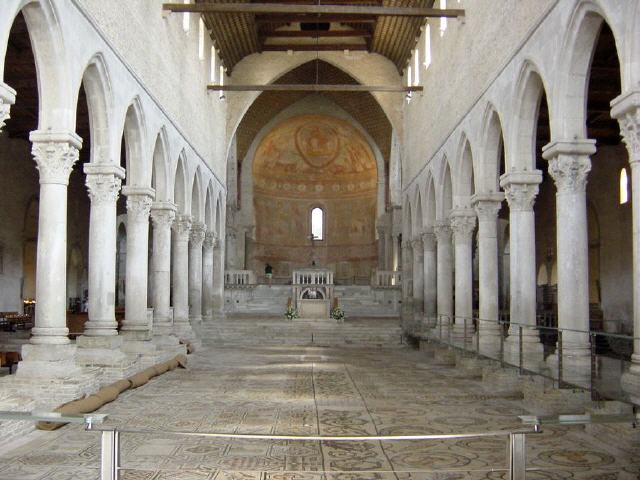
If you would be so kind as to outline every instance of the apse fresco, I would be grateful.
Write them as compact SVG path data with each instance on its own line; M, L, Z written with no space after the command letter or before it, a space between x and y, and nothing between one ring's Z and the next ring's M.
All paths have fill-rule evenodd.
M292 267L315 265L332 268L343 277L367 277L377 261L375 229L377 179L377 168L374 155L369 145L360 132L346 121L329 116L305 115L289 119L278 125L265 137L257 148L253 164L254 202L256 221L256 241L253 245L254 268L260 271L262 265L268 261L274 267L276 275L288 275ZM317 206L325 211L325 241L311 242L310 211Z

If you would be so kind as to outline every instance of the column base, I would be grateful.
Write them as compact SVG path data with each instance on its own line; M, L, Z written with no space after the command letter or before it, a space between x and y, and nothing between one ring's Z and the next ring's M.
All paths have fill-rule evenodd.
M537 335L524 335L522 345L522 367L534 371L539 371L544 368L544 348ZM520 359L520 345L519 336L511 334L504 340L504 354L503 358L505 362L517 367L519 367Z
M562 378L562 381L581 388L590 389L591 385L591 363L590 350L578 350L567 352L563 350L562 361L562 370L560 373L559 362L559 354L555 353L548 356L545 362L550 371L550 377L558 379Z
M474 336L474 345L478 344L479 352L480 354L493 359L499 359L500 353L500 347L502 332L500 328L496 328L495 324L488 324L481 321L479 324L479 331Z
M124 326L120 332L120 336L124 338L125 342L130 340L147 341L151 340L152 333L151 332L148 325L132 325L128 326Z
M640 365L632 363L630 369L621 376L621 386L628 399L635 405L640 406Z
M523 396L523 391L522 378L518 375L518 370L510 367L503 367L493 362L484 367L482 373L482 386L493 396L507 398L516 398L521 399Z
M83 335L77 339L78 351L76 363L83 367L97 367L101 369L100 384L103 386L127 377L135 373L140 369L139 356L134 354L129 354L123 351L124 342L122 336L101 336L95 337Z
M181 340L195 340L195 334L193 329L189 321L175 321L173 327L173 334Z
M20 377L38 378L49 379L74 377L83 373L82 368L76 365L77 348L75 344L68 344L25 344L22 348L22 356L23 360L18 364L16 375Z
M523 387L524 401L523 405L532 413L536 415L557 415L581 413L593 405L590 393L584 390L573 388L558 388L556 384L551 380L537 375L523 376Z

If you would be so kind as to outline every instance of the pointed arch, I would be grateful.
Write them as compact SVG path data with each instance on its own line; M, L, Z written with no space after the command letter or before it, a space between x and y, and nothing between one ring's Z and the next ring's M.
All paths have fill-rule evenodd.
M436 192L434 180L432 175L429 175L429 178L427 182L425 210L425 228L432 228L436 221L437 202L436 201Z
M504 147L504 138L501 119L497 109L489 102L484 114L482 130L482 177L477 180L479 186L478 190L484 193L494 193L499 191L499 181L501 157L501 152Z
M210 180L206 192L205 204L204 213L204 220L207 227L207 231L215 231L215 214L214 197L213 186Z
M222 192L220 192L217 197L215 209L215 232L218 238L221 236L223 227L224 211L224 201L222 197Z
M442 161L442 167L439 185L440 185L439 199L436 210L437 216L437 220L447 220L453 207L453 185L450 165L446 155Z
M174 178L174 195L173 200L177 207L177 211L181 214L188 214L190 210L188 200L186 193L187 192L186 173L185 167L186 161L184 150L179 155Z
M98 52L88 62L80 82L85 91L89 116L89 122L91 146L90 157L90 163L114 163L115 159L110 154L109 140L110 136L110 121L109 114L112 104L112 97L111 84L104 57ZM80 89L79 84L76 93L76 99L75 103L77 106Z
M548 90L539 69L529 59L522 64L515 91L516 96L514 100L516 108L515 123L513 131L513 144L511 150L514 155L506 155L507 165L507 171L518 170L534 170L536 165L536 147L537 127L541 101L546 95L549 111L550 125L553 130L554 118L553 111L551 110L553 102L550 102L547 94ZM554 134L552 129L551 133L552 139Z
M152 160L151 183L151 187L156 191L156 201L169 201L169 189L167 172L168 160L167 152L169 151L166 129L163 125L156 137Z
M142 105L140 99L137 95L130 104L126 112L122 129L125 141L126 175L126 184L130 186L136 186L145 187L150 186L151 179L151 175L146 175L149 169L145 161L146 144L145 133L145 123Z
M7 12L0 20L0 32L4 32L4 36L0 37L0 79L4 78L5 60L9 33L12 25L18 15L22 14L26 23L36 66L39 99L38 126L38 131L73 131L75 123L74 114L73 93L67 67L68 63L62 27L59 21L60 16L51 0L22 0L13 12Z
M414 203L415 207L415 213L414 224L412 224L416 227L412 230L415 232L415 235L420 235L423 230L423 224L424 216L423 218L422 198L419 186L416 190Z
M557 88L555 98L558 103L554 110L559 114L555 117L555 130L561 139L578 139L587 138L586 115L587 101L587 89L589 80L591 63L595 49L602 27L605 22L611 29L615 38L617 54L621 69L624 69L624 59L620 57L620 34L615 30L616 25L609 21L605 13L594 1L583 1L577 6L570 18L562 46L558 64L558 77L555 83ZM621 70L621 77L624 77L624 70Z
M412 207L410 199L408 195L405 198L403 211L404 213L404 222L403 235L406 235L406 239L409 240L413 237L413 222Z
M201 171L200 167L198 166L194 174L191 184L191 195L190 214L194 221L202 222L204 221L203 202Z
M456 171L457 175L453 180L453 204L454 208L470 208L470 197L475 193L474 176L474 171L473 156L470 142L467 135L464 132L461 136L459 145Z

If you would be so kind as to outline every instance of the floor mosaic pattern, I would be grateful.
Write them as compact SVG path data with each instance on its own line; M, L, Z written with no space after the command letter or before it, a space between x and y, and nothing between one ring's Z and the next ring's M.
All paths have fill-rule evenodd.
M431 365L421 352L409 349L292 347L206 349L190 357L189 369L170 372L135 390L129 391L100 411L110 414L109 425L157 430L157 434L122 434L122 465L130 469L121 476L128 480L210 479L225 480L412 480L505 479L505 472L491 470L506 467L506 438L491 438L428 442L336 442L240 440L174 437L161 432L169 430L285 434L361 435L480 432L520 427L516 415L528 413L521 400L497 395L478 379L464 378L454 367ZM528 440L528 466L537 469L526 478L550 480L628 480L640 478L640 445L609 445L585 433L580 427L551 428ZM0 453L0 480L73 480L97 479L100 454L99 435L76 426L68 426L55 432L35 432L22 447Z

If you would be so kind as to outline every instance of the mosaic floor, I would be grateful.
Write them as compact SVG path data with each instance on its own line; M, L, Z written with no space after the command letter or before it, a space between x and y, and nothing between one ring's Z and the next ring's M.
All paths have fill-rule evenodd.
M190 356L190 369L172 371L135 390L129 391L101 410L110 415L109 423L123 427L204 432L217 431L248 433L350 435L482 432L518 427L517 415L527 413L521 401L492 395L491 385L463 377L454 368L431 365L421 352L409 349L309 348L264 347L208 350ZM130 469L122 474L126 480L196 479L237 480L385 480L504 479L505 472L490 470L506 467L506 442L505 438L471 439L430 442L363 443L238 440L176 437L162 434L122 434L122 465ZM576 427L547 428L543 434L528 438L528 467L539 469L526 477L533 479L627 480L640 478L640 444L607 444ZM97 479L100 447L98 434L74 425L54 432L37 432L19 449L0 453L0 480L44 480Z

